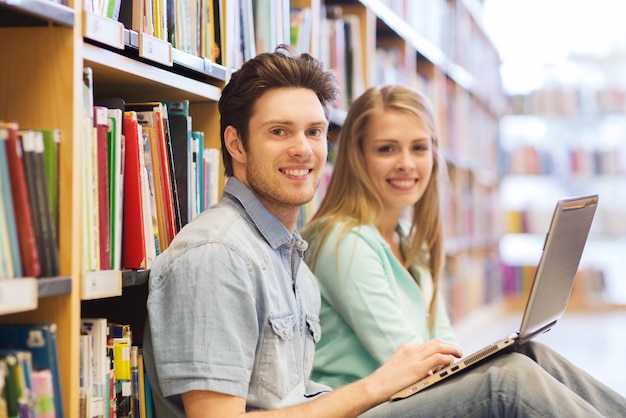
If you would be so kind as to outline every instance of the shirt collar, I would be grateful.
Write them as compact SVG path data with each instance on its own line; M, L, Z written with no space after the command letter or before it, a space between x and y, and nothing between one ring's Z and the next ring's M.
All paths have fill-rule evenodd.
M293 236L288 230L259 200L249 188L234 177L229 177L227 180L223 190L222 201L235 207L240 206L243 210L243 214L250 222L254 224L272 248L275 249L285 244L298 243L302 241L299 232L295 231Z

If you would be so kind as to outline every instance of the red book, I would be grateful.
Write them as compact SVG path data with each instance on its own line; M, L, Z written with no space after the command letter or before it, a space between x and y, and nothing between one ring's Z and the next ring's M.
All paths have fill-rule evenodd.
M169 130L169 124L167 120L167 108L162 102L146 102L144 103L127 103L126 108L137 112L137 116L140 124L154 128L157 134L159 159L152 164L159 163L161 191L163 198L163 211L165 219L166 230L163 235L166 239L160 243L160 249L163 250L167 248L179 229L178 222L180 218L178 208L178 198L175 189L173 158L171 150Z
M141 177L141 170L140 153L144 149L140 146L139 127L135 112L124 112L125 149L124 193L123 222L123 264L125 268L134 269L146 268L146 244L145 239Z
M24 168L22 147L21 149L21 143L18 139L18 124L13 122L0 122L0 129L6 129L8 132L8 137L6 141L6 147L10 180L14 209L17 222L18 239L19 243L21 260L23 270L25 277L39 277L41 274L41 268L35 233Z
M102 106L94 106L94 126L96 127L97 171L98 204L100 269L108 271L111 267L111 251L110 228L109 195L108 141L108 125L107 108Z
M156 124L157 134L159 142L159 151L161 167L164 169L161 172L164 197L168 241L168 246L173 239L177 232L173 187L173 182L171 174L172 171L169 148L164 116L162 112L166 112L165 106L161 105L155 112L157 117L155 118Z

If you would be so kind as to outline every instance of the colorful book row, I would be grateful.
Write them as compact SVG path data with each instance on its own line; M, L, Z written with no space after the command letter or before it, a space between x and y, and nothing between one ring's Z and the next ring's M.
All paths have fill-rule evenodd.
M59 275L59 263L57 234L58 226L58 149L61 138L59 130L55 129L40 130L20 129L17 122L0 122L0 278L27 277L51 277Z
M624 156L620 149L602 150L592 150L576 149L549 151L542 151L530 145L518 147L508 152L503 152L500 159L501 172L507 174L518 174L531 175L544 174L577 175L588 176L606 174L624 174L625 170L622 163Z
M145 371L141 347L133 344L131 327L129 325L108 322L106 318L81 318L80 352L80 414L85 417L150 418L154 417L151 386Z
M62 399L58 361L57 332L56 325L51 323L25 325L7 324L0 325L0 416L13 417L64 418Z
M155 257L167 248L178 231L204 209L217 201L219 166L219 150L204 148L204 132L193 131L188 101L167 101L127 102L120 98L93 98L93 74L90 68L84 68L85 109L83 151L84 158L83 209L83 242L85 271L132 269L149 269Z

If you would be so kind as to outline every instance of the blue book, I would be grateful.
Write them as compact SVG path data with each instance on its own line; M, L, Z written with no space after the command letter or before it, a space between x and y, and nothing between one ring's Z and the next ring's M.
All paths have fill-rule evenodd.
M41 324L0 324L0 348L5 349L13 349L26 350L32 352L32 366L34 370L44 370L48 369L52 372L54 399L56 418L64 418L62 396L59 369L57 339L57 331L56 324L48 323Z
M12 268L12 273L10 277L22 277L23 275L16 223L15 213L8 168L8 163L6 151L6 141L8 134L4 136L2 131L6 132L6 130L0 130L0 196L1 204L4 210L0 210L0 216L4 216L8 235Z
M152 393L151 385L148 378L147 372L144 371L144 388L145 392L146 410L146 418L154 418Z

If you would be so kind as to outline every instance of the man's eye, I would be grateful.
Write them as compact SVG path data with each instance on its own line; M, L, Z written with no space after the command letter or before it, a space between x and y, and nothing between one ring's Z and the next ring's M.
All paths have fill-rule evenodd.
M284 132L284 130L283 129L275 128L277 129L273 129L270 131L272 135L281 136Z
M312 129L308 131L308 135L310 136L317 137L321 136L323 132L321 129L319 129L315 128L317 129Z

